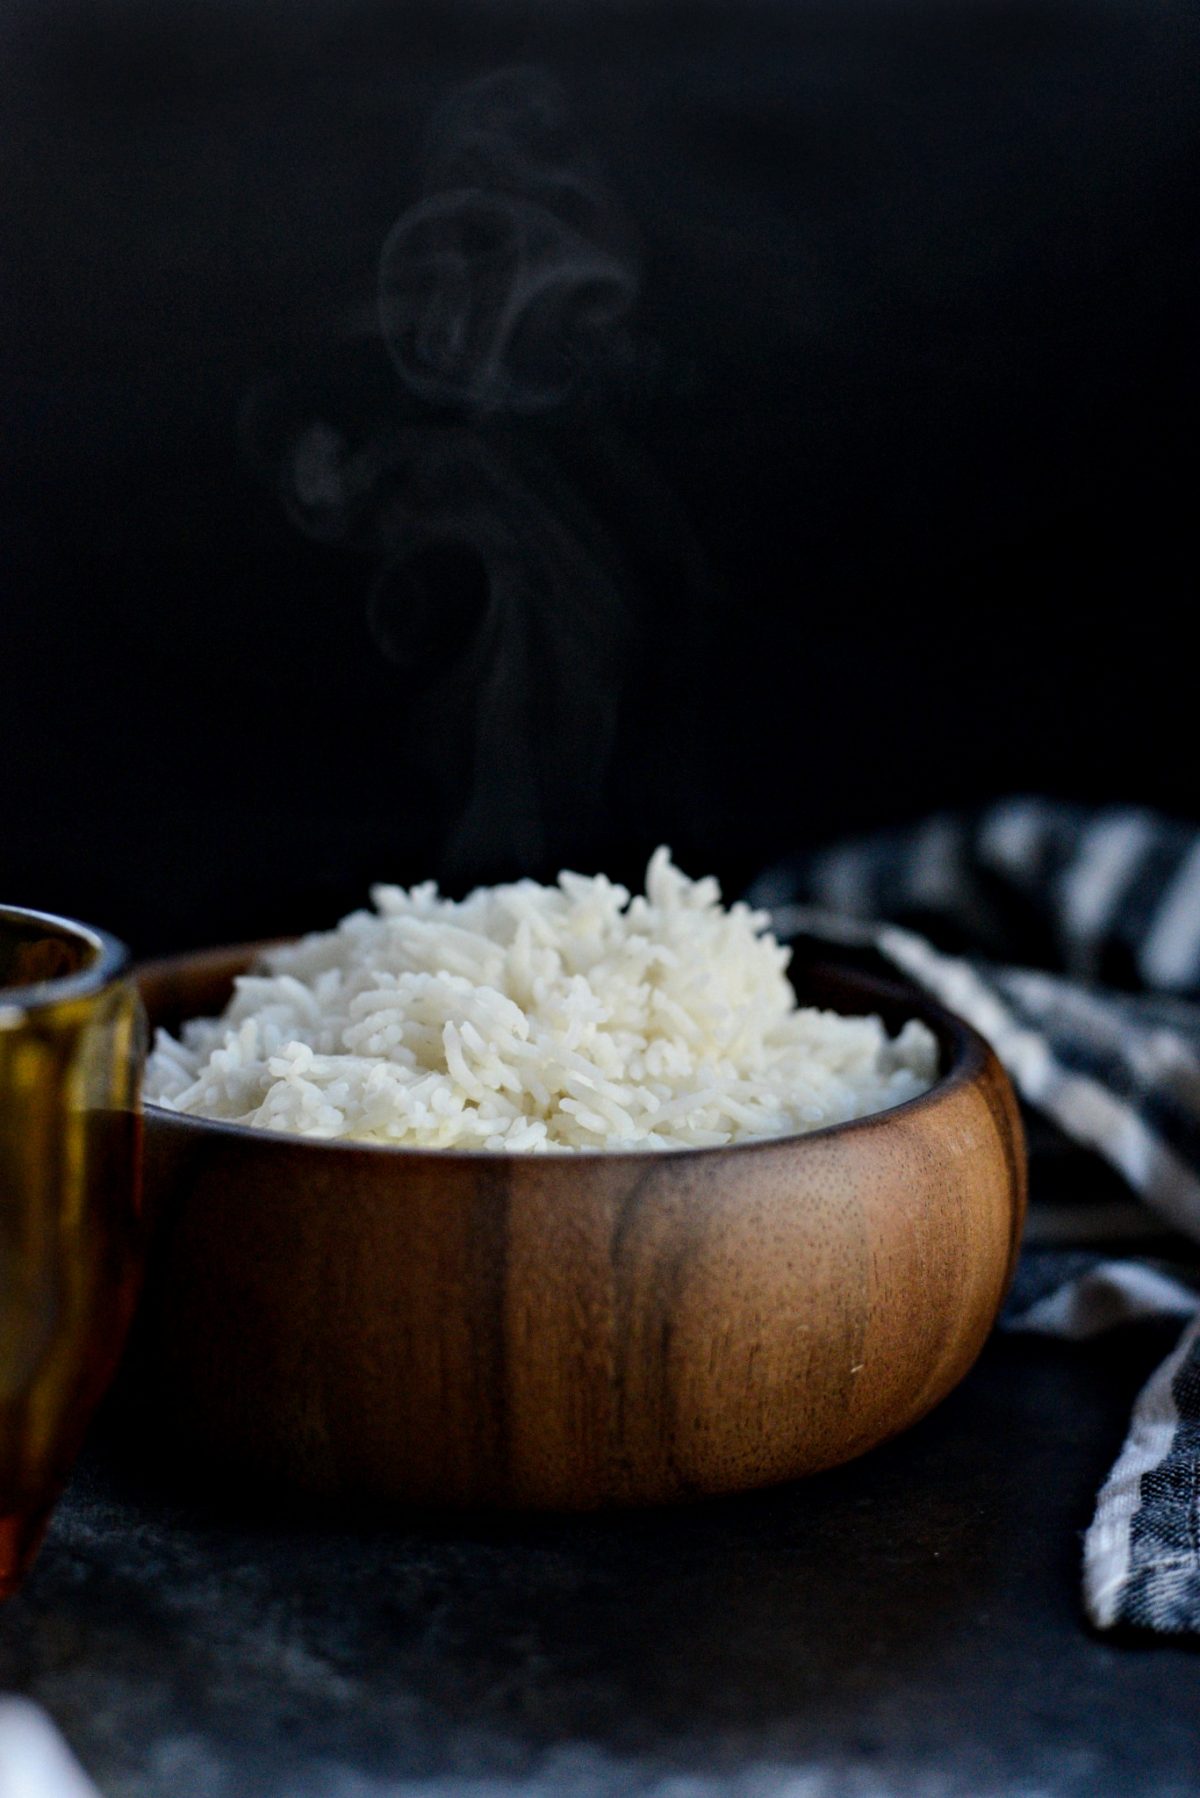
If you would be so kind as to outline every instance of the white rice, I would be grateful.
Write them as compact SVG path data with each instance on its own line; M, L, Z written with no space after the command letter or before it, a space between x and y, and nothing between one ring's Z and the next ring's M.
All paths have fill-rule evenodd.
M412 1146L516 1152L693 1148L812 1130L890 1107L923 1092L937 1075L937 1048L930 1030L913 1019L891 1040L879 1020L799 1007L785 972L790 954L769 932L767 916L738 903L725 910L715 879L688 880L662 848L651 858L643 898L606 879L564 872L553 887L526 881L473 892L460 903L440 897L435 885L373 888L374 912L354 911L334 929L267 953L256 971L241 978L222 1017L187 1022L178 1041L160 1029L146 1072L146 1099L172 1110L308 1136Z

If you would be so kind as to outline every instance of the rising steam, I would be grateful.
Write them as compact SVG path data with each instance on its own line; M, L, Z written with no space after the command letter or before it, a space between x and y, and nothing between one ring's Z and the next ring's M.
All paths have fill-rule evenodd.
M391 423L362 435L321 420L290 431L283 459L283 498L293 519L314 538L354 542L371 551L379 570L368 601L369 628L382 653L407 676L403 703L411 748L457 818L441 854L442 874L451 880L529 868L597 838L603 786L625 673L634 661L639 625L630 602L633 581L593 495L618 492L622 513L653 506L657 539L673 507L614 424L604 396L634 354L630 324L640 282L631 236L608 192L571 143L563 94L538 70L507 70L454 92L432 121L417 195L385 239L378 276L378 329L402 385ZM686 560L692 550L676 517L671 541ZM571 446L577 479L547 440Z
M589 509L582 507L546 458L510 442L500 451L485 433L462 424L397 427L353 455L330 427L314 425L296 441L293 458L293 513L311 534L325 540L346 535L365 511L383 562L368 599L368 620L376 644L395 666L414 678L413 701L424 735L437 749L450 729L472 733L469 798L446 846L445 860L451 871L519 862L536 867L554 843L594 825L614 730L623 656L628 652L634 625L624 597L627 579L618 550Z
M379 317L385 345L403 382L420 399L482 413L542 411L560 404L578 383L621 352L623 326L636 297L638 282L620 219L602 187L573 161L565 137L566 115L561 92L536 70L494 74L456 93L433 122L426 158L423 197L398 220L384 245L379 274Z

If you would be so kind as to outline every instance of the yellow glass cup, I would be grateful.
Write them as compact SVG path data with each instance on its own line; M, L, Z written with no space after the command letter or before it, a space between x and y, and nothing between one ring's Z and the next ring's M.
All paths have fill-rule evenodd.
M96 1405L115 1370L133 1310L142 1265L143 1233L140 1191L140 1075L146 1026L123 946L99 930L48 915L0 907L0 1599L12 1593L32 1560Z

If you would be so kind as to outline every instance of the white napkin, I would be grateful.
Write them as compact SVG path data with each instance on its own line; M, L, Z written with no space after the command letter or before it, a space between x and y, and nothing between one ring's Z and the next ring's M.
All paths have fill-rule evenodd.
M78 1764L45 1712L24 1698L0 1697L0 1798L99 1798L99 1793Z

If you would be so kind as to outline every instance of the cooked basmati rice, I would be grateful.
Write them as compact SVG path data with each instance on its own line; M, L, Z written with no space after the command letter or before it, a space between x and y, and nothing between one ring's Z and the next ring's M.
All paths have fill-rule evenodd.
M799 1007L785 972L790 954L768 931L768 917L738 902L725 910L715 879L689 880L660 848L650 861L643 898L606 879L565 872L548 888L529 880L475 891L459 903L440 897L435 884L372 889L375 912L355 911L334 929L267 952L254 972L241 978L222 1017L187 1022L178 1041L160 1029L147 1068L146 1099L169 1109L288 1133L410 1146L516 1152L695 1148L806 1131L891 1107L925 1090L936 1076L937 1048L929 1028L911 1019L892 1040L879 1020Z

